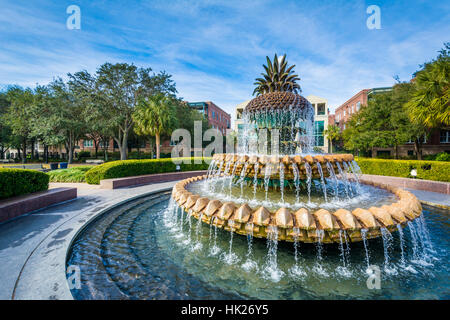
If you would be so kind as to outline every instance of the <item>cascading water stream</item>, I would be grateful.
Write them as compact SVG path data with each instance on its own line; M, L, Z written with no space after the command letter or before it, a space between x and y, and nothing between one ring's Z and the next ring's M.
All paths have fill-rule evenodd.
M370 257L368 249L368 245L367 234L368 230L366 229L361 229L361 236L362 238L365 251L365 255L368 269L370 265L370 261L369 259Z
M344 167L343 173L344 171L345 178L348 184L348 186L350 193L351 197L353 197L356 192L357 191L353 189L351 181L349 177L348 176L349 171L350 173L350 169L349 167L345 161L342 162Z
M340 162L336 162L336 163L338 170L340 176L341 176L344 181L344 187L346 194L347 197L350 201L349 189L347 177L344 173L339 163Z
M247 271L251 271L253 269L257 269L257 264L256 262L252 260L253 250L253 227L254 227L253 223L248 223L246 226L246 230L248 231L247 236L247 249L246 260L244 264L242 265L243 269Z
M241 190L240 194L240 198L244 197L243 196L243 188L245 179L245 175L248 167L248 163L245 163L244 166L241 171L240 177L238 181L238 183L240 186L240 190Z
M279 178L280 184L280 188L281 198L280 200L283 204L284 202L284 165L282 164L280 164L280 169L279 173L280 179Z
M397 224L397 226L399 237L401 253L401 265L403 266L407 265L406 264L404 253L404 245L403 232L402 228L400 224Z
M298 204L300 200L300 175L298 167L296 163L293 163L292 165L294 176L294 180L296 199L296 203Z
M230 197L232 193L232 189L233 179L234 179L237 167L242 163L240 162L238 162L234 164L232 172L229 183L229 193Z
M311 202L311 196L310 198L311 192L311 187L312 171L311 167L308 162L304 162L306 163L304 164L306 172L307 178L306 185L307 183L308 200L308 204L312 203Z
M332 178L334 185L334 193L335 201L339 201L338 190L338 181L334 171L334 169L332 165L328 160L327 162L327 169L331 178Z
M254 174L253 187L253 197L254 201L256 199L256 195L258 184L258 178L259 162L256 162L254 166L255 176Z
M322 188L325 200L325 202L328 202L327 195L327 190L325 181L321 165L319 162L316 162L317 167L320 175Z
M263 275L267 278L271 279L272 281L277 282L281 279L284 274L284 272L278 268L277 258L278 236L278 228L275 226L269 226L267 236L267 245L268 251L266 260L266 264Z
M316 261L317 260L316 264L313 269L316 273L325 277L328 277L328 273L326 271L323 267L322 262L323 258L322 254L323 250L323 244L324 230L316 229L316 233L317 241L316 245L317 257Z
M265 200L268 201L268 194L270 179L272 167L270 164L266 164L265 169L264 183L265 193Z
M384 268L387 273L396 273L395 269L391 268L390 263L390 251L392 250L393 238L391 234L386 228L382 227L380 229L382 237L383 244L384 258L384 262L385 266Z

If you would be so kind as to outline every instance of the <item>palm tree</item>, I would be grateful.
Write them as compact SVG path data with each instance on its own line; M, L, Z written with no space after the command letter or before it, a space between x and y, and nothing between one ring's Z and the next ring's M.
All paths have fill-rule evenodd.
M416 74L415 85L416 89L411 100L406 103L405 107L409 114L410 118L413 122L422 124L428 128L435 128L442 125L446 126L450 126L450 43L445 43L446 49L443 49L437 59L430 63L425 64L424 68Z
M273 64L268 56L266 56L267 62L267 66L263 65L265 72L260 74L264 77L262 78L256 78L254 84L256 87L254 90L253 95L259 95L271 92L279 91L284 92L286 91L296 93L302 92L300 86L295 82L301 79L295 74L293 69L295 65L289 67L285 55L279 60L276 53L273 60Z
M324 129L324 134L330 142L330 152L333 152L333 141L340 139L341 135L341 133L340 128L336 125L328 125L328 127L325 131Z
M175 100L160 93L149 97L144 98L139 101L133 114L133 119L135 124L134 127L135 132L139 135L148 135L155 136L156 144L157 158L160 159L160 138L162 134L171 134L172 131L176 126L177 119L175 110L176 106Z

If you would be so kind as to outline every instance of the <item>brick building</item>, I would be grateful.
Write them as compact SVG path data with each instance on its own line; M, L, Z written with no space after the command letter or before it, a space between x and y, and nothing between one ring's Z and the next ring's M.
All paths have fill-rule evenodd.
M363 89L346 101L336 109L334 115L329 115L329 123L338 125L342 131L346 129L346 123L354 113L358 112L362 106L366 105L375 94L385 92L392 90L392 87L384 87L380 88ZM421 139L422 147L422 155L435 154L443 151L450 153L450 128L440 128L432 131L426 136ZM407 143L398 147L398 157L411 157L415 156L414 146L414 142L412 139ZM384 156L389 157L394 156L394 147L382 148L374 147L372 156Z
M205 102L191 102L187 104L191 107L195 109L204 114L208 120L208 121L212 128L218 129L223 135L226 135L226 131L231 128L231 115L227 113L219 107L209 100Z

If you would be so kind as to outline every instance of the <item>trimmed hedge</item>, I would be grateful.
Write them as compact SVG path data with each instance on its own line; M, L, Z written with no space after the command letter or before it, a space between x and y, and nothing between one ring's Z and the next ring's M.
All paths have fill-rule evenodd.
M35 192L47 190L49 185L49 177L46 173L38 171L25 169L14 169L0 168L0 199L3 199Z
M409 178L413 178L410 174L412 169L417 169L417 179L431 180L446 182L450 182L450 162L434 161L404 160L387 160L383 159L357 158L357 162L364 174L382 175Z
M94 167L85 173L85 181L90 184L100 184L100 180L133 176L145 175L159 173L176 172L176 164L174 164L171 158L166 158L164 159L136 160L125 160L109 162ZM180 171L186 171L207 170L210 165L202 161L202 164L194 164L194 160L199 159L210 160L206 158L196 158L176 158L179 159L191 159L190 164L180 163Z

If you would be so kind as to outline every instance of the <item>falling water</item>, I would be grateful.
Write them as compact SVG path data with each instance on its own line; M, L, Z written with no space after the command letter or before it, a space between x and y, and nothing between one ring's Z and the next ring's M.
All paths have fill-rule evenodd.
M365 253L367 265L368 268L370 265L369 256L367 236L367 229L361 229L361 234L365 250Z
M356 162L352 161L354 162L348 162L348 166L349 166L353 175L354 179L356 183L356 189L357 193L360 193L361 191L361 187L359 179L358 172L354 164L355 163L356 165Z
M270 179L272 167L270 164L266 164L265 169L264 185L265 189L265 199L267 202L268 198L268 192Z
M409 221L407 222L410 232L412 245L413 251L413 258L414 260L418 260L419 258L418 250L419 252L419 250L415 227L411 221Z
M298 167L296 163L293 163L292 165L294 176L294 181L296 192L296 203L299 203L300 199L300 176Z
M404 250L404 245L403 232L402 228L400 224L397 224L397 227L399 236L401 252L401 263L403 266L407 263L405 263Z
M207 175L207 179L209 179L212 173L215 169L216 160L213 159L210 164L208 168Z
M294 226L293 230L294 236L294 255L295 263L291 269L289 270L292 275L296 277L302 277L306 276L306 272L303 269L299 264L299 258L300 254L299 249L299 241L300 229Z
M316 162L317 167L321 178L321 182L322 188L324 194L325 202L328 202L327 197L327 191L325 182L321 165L319 162Z
M343 161L344 170L343 170L345 177L344 179L346 179L348 183L348 187L351 195L352 197L355 192L357 191L353 190L353 187L351 187L355 184L352 184L350 178L349 179L348 174L350 171L349 167L345 161Z
M256 262L252 260L253 248L253 223L248 223L245 229L249 231L247 235L247 241L248 247L246 257L246 262L242 265L243 269L247 271L251 271L253 269L257 269L257 264Z
M339 200L338 193L338 181L334 171L334 169L331 163L329 162L327 162L327 169L331 178L333 179L334 187L334 192L335 200L337 201Z
M423 213L422 213L416 221L420 231L424 236L425 243L430 251L433 251L433 246L430 237L428 229L426 225L425 219Z
M256 199L256 195L258 183L258 176L259 162L256 162L254 166L255 176L254 174L253 189L253 199Z
M228 175L227 174L229 171L231 162L228 162L227 161L226 166L224 170L224 175ZM223 193L225 186L225 181L223 181L221 191L221 193ZM231 182L232 180L232 176L230 180Z
M339 239L340 241L339 246L340 254L342 262L344 269L346 266L346 256L343 243L342 230L339 230Z
M232 183L235 176L235 173L237 168L240 164L240 162L238 162L234 164L232 172L229 183L229 194L231 197L232 189Z
M310 200L311 186L312 170L308 162L305 162L304 166L305 166L307 177L307 182L308 199L308 203L312 202Z
M220 251L219 247L217 245L217 224L216 217L213 217L211 223L212 224L214 224L214 238L213 245L210 250L210 254L213 255L215 255L219 253Z
M280 188L281 198L281 202L284 203L284 165L282 164L280 164L280 170L279 174L280 178Z
M236 262L237 260L237 256L234 252L233 254L233 237L234 231L233 233L233 228L231 228L230 231L230 245L228 249L228 254L226 254L224 255L224 259L225 263L230 264L232 264ZM232 222L231 220L227 222L229 223L231 227L233 226L233 220Z
M314 271L319 274L323 276L328 277L328 273L326 271L323 267L322 263L323 257L322 258L323 245L322 241L323 241L324 234L324 230L316 229L316 233L317 241L316 246L317 256L317 260L316 264L313 268Z
M263 276L270 279L275 282L277 282L281 279L284 274L284 272L278 268L277 261L277 257L278 235L278 230L276 226L268 226L267 237L267 244L268 252L266 261L266 265L264 269Z
M383 244L384 254L385 271L389 273L395 273L395 269L390 268L390 262L389 258L390 252L392 249L393 238L389 231L385 228L384 227L380 228L381 231Z
M244 166L241 171L239 181L238 179L238 184L240 184L241 193L240 194L240 198L244 197L243 196L243 188L245 179L245 175L248 167L248 163L245 163Z
M336 162L337 167L340 175L343 179L344 180L344 184L345 188L344 188L348 199L350 199L348 187L348 182L347 177L344 173L339 163L340 162Z

